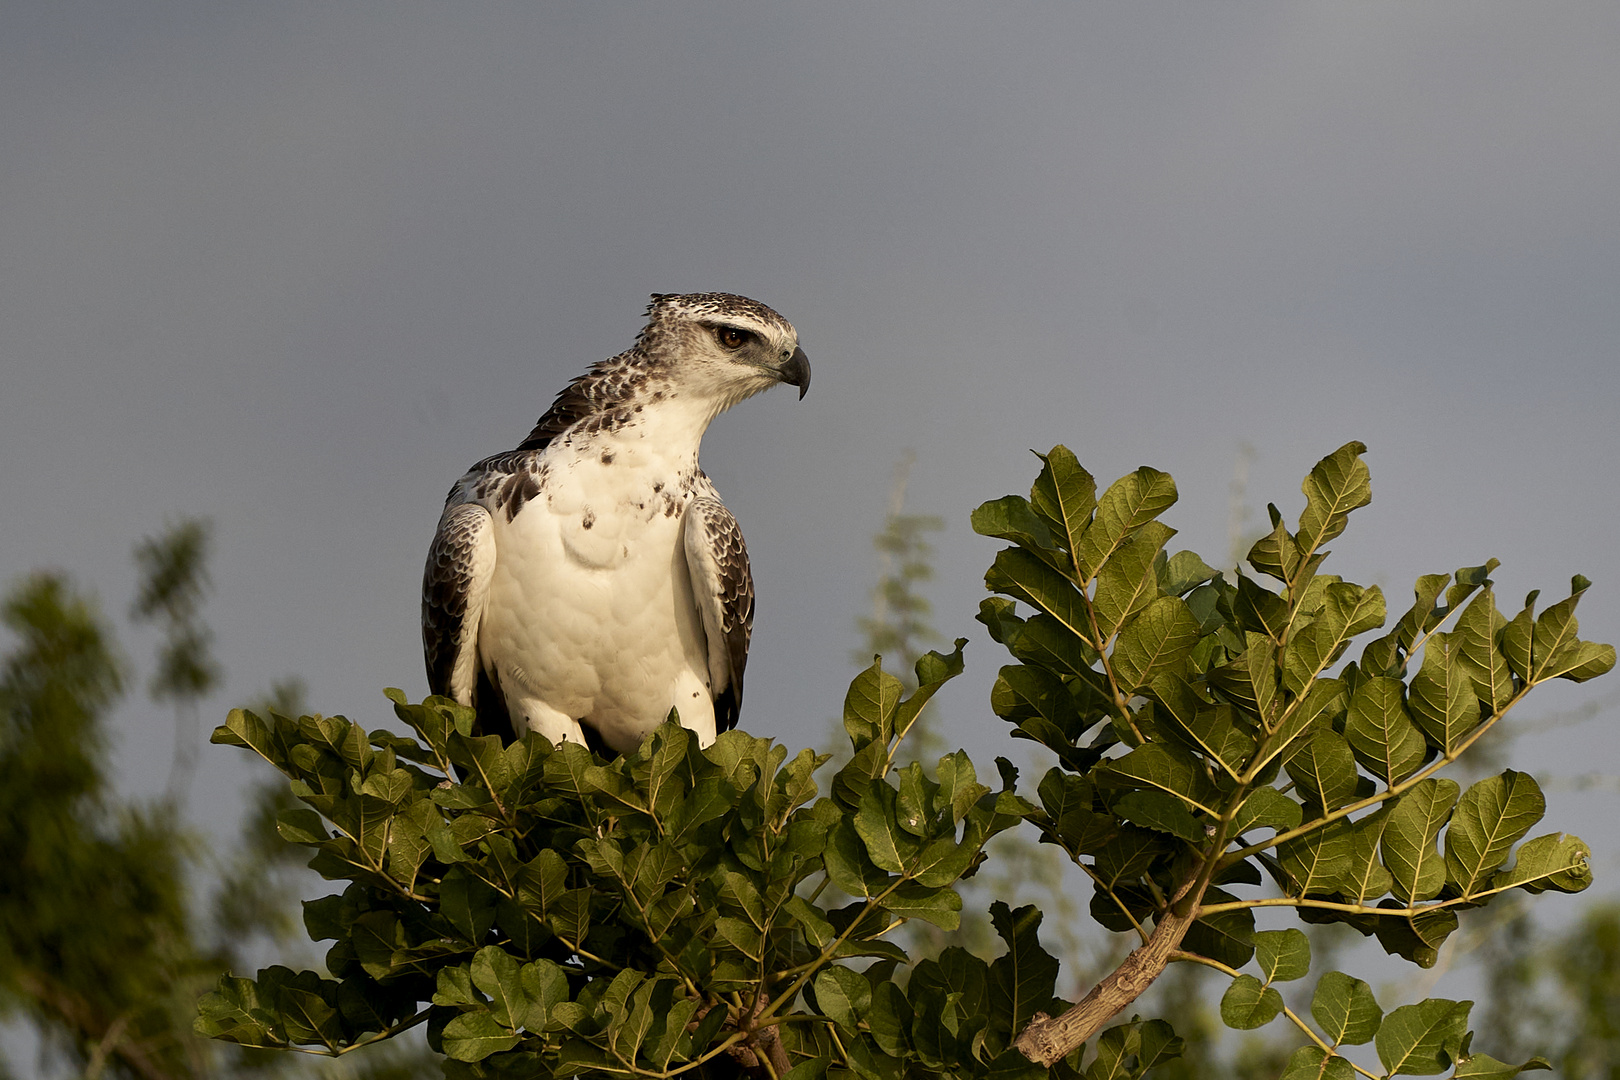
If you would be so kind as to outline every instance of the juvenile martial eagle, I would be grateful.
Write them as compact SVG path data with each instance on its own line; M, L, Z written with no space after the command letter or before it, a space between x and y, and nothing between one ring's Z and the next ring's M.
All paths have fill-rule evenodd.
M674 708L704 746L737 723L755 599L746 550L738 525L698 463L701 435L719 412L782 381L807 390L811 372L794 327L770 308L737 295L653 295L646 325L631 350L593 366L564 389L522 444L477 464L452 487L428 556L423 585L423 643L430 690L478 709L480 730L511 739L527 731L629 751Z

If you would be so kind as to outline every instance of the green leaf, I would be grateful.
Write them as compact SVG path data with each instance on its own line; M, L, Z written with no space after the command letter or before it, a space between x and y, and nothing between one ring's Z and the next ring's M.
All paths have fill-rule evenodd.
M1113 760L1098 772L1110 779L1136 787L1154 788L1175 796L1194 809L1217 816L1205 800L1212 800L1209 783L1194 759L1184 751L1179 751L1162 742L1150 742L1138 747L1122 757Z
M1370 474L1359 456L1367 452L1367 446L1354 440L1324 458L1312 469L1301 486L1308 503L1299 520L1297 542L1302 553L1311 553L1343 532L1348 513L1371 502Z
M1174 849L1163 837L1154 832L1126 825L1096 853L1093 869L1105 887L1113 887L1123 882L1129 882L1146 872L1156 859Z
M1296 980L1308 975L1311 961L1310 940L1299 929L1289 928L1275 931L1259 931L1252 935L1256 961L1265 977L1266 984Z
M1521 679L1530 682L1534 667L1533 641L1534 631L1534 602L1538 592L1532 592L1527 598L1524 608L1502 628L1499 645L1513 673Z
M1613 645L1577 640L1551 657L1539 672L1542 679L1556 677L1575 682L1583 682L1607 673L1616 666L1616 651Z
M844 766L834 775L831 787L832 797L844 807L853 808L858 807L871 782L884 774L888 765L888 746L884 741L872 740L861 746Z
M289 843L302 844L319 844L329 840L331 836L324 827L321 816L314 811L305 807L294 807L279 812L276 816L276 831L281 838Z
M1235 968L1244 966L1253 955L1252 937L1254 930L1254 917L1252 908L1241 908L1203 915L1192 924L1183 940L1183 948ZM1211 886L1205 893L1204 902L1211 904L1232 902L1236 897Z
M1022 623L1017 638L1008 646L1015 658L1059 675L1074 675L1087 684L1101 686L1101 674L1093 666L1099 662L1098 654L1087 641L1051 615L1041 612Z
M1532 893L1539 893L1548 889L1569 893L1583 890L1592 883L1592 872L1589 864L1590 850L1586 844L1576 837L1561 833L1552 833L1527 841L1518 850L1514 866L1495 875L1491 886L1496 890L1517 887Z
M525 997L530 1005L522 1026L531 1031L539 1031L555 1026L552 1019L553 1011L570 1000L570 992L564 968L549 960L542 959L523 965L520 971L520 980Z
M1098 628L1099 642L1107 642L1133 617L1157 597L1158 589L1155 561L1164 545L1176 531L1158 522L1148 522L1140 527L1130 538L1121 543L1097 573L1097 584L1093 600L1093 609Z
M1459 615L1453 637L1458 644L1462 663L1473 683L1477 695L1492 713L1499 712L1511 699L1515 690L1512 671L1497 642L1506 626L1506 619L1497 611L1492 590L1486 587Z
M1184 1040L1175 1036L1172 1027L1162 1019L1142 1022L1134 1021L1105 1030L1098 1039L1095 1057L1085 1073L1085 1080L1135 1080L1157 1065L1181 1055L1185 1048Z
M1356 689L1349 702L1344 735L1357 760L1386 785L1397 783L1413 773L1422 765L1428 753L1424 740L1409 715L1403 700L1403 685L1399 679L1378 677L1367 681Z
M473 984L489 997L491 1013L499 1024L507 1028L521 1027L531 1005L522 983L518 962L497 946L485 946L475 954L470 967L470 977Z
M1038 939L1038 929L1042 919L1041 911L1031 905L1012 910L1004 901L996 900L990 906L992 925L1007 947L1006 952L991 963L989 970L989 990L991 1009L991 1029L1000 1031L1007 1040L1023 1029L1037 1011L1051 1009L1059 968L1059 962L1043 949Z
M930 841L910 867L910 872L918 884L930 888L942 887L955 883L973 865L980 846L971 842L956 843L950 836Z
M864 897L875 896L887 888L891 880L883 870L873 864L867 853L867 847L852 823L847 818L840 821L828 831L824 859L827 872L834 885L851 896Z
M1233 612L1239 624L1245 631L1260 634L1275 642L1283 638L1289 622L1289 606L1282 598L1248 577L1240 577L1237 584L1237 596L1233 606Z
M1160 675L1178 670L1199 639L1201 628L1183 600L1174 596L1162 596L1150 601L1137 617L1129 623L1119 635L1112 657L1113 671L1122 691L1133 692L1149 684Z
M441 911L466 942L476 945L481 944L493 925L498 894L494 889L467 871L463 865L457 865L448 870L440 887Z
M895 709L894 729L897 735L906 732L924 707L946 682L962 673L964 669L963 651L968 639L959 638L954 641L954 651L948 655L932 650L919 658L914 667L918 688Z
M903 688L898 678L883 671L880 657L875 657L872 665L853 680L846 696L844 711L844 727L858 748L866 742L874 741L886 744L893 734L893 718L900 701Z
M940 806L948 807L953 825L960 822L968 812L990 789L977 781L976 770L965 752L958 750L939 759L936 775L940 788L936 797Z
M252 750L273 765L282 768L287 760L285 753L276 740L269 726L252 712L241 709L231 709L225 724L215 728L210 737L211 743L236 746Z
M477 1062L495 1053L512 1049L520 1041L517 1034L501 1026L488 1011L470 1011L452 1018L445 1026L442 1037L444 1053L455 1061Z
M1529 774L1506 770L1501 775L1481 779L1462 794L1447 829L1445 849L1448 878L1463 896L1470 896L1490 883L1492 877L1505 861L1512 846L1540 820L1545 811L1545 800L1535 780Z
M1296 827L1302 822L1302 809L1299 803L1272 787L1261 787L1254 790L1243 803L1234 822L1234 832L1240 834L1254 827L1270 828L1279 833Z
M194 1023L194 1030L198 1035L230 1041L244 1046L263 1047L281 1046L286 1044L274 1031L275 1018L270 1010L261 1005L257 987L253 980L225 975L220 978L215 990L203 995L198 1005L198 1016Z
M1502 1062L1486 1054L1472 1054L1464 1057L1458 1064L1452 1075L1453 1080L1509 1080L1524 1071L1552 1069L1551 1064L1544 1058L1536 1056L1517 1066Z
M884 780L872 780L854 819L854 828L864 843L868 856L876 866L892 873L903 873L908 863L921 851L918 839L900 825L897 819L897 791Z
M1031 502L1036 513L1047 521L1066 549L1072 553L1080 549L1096 503L1096 484L1094 478L1080 466L1076 457L1068 448L1058 445L1042 457L1043 467L1031 491Z
M1155 717L1168 719L1171 734L1189 747L1215 760L1230 777L1236 780L1255 748L1255 726L1246 718L1240 718L1235 708L1228 703L1210 704L1182 675L1171 673L1153 679L1151 694L1156 703Z
M1533 630L1532 669L1527 681L1535 683L1558 676L1566 667L1560 658L1578 644L1578 623L1573 612L1589 583L1578 575L1572 582L1572 591L1569 597L1548 607L1536 620Z
M1268 504L1267 508L1272 524L1272 531L1254 543L1245 558L1255 569L1286 584L1292 579L1300 567L1302 560L1298 546L1293 535L1287 529L1280 512L1274 504Z
M338 1012L321 994L303 986L283 985L277 995L278 1011L289 1041L304 1044L320 1043L334 1050L342 1039L342 1024ZM318 978L308 981L318 984Z
M820 1056L801 1061L783 1074L781 1080L821 1080L825 1077L832 1059L827 1056Z
M1273 707L1279 697L1274 660L1275 644L1262 633L1246 632L1244 640L1245 650L1230 662L1210 670L1208 674L1209 682L1240 708L1252 715L1257 722L1273 722Z
M971 512L970 524L976 534L1007 540L1022 547L1033 549L1051 549L1054 545L1053 536L1047 525L1036 515L1029 502L1022 497L1012 495L985 502Z
M1445 866L1435 842L1458 797L1459 787L1454 781L1431 777L1420 782L1394 801L1381 840L1383 860L1393 877L1393 892L1403 901L1426 901L1437 895L1445 882Z
M1182 597L1199 585L1218 576L1221 572L1207 565L1197 554L1189 550L1183 550L1169 557L1160 574L1160 588L1165 595Z
M1285 769L1303 795L1321 811L1336 809L1350 802L1355 796L1357 785L1356 759L1345 739L1329 727L1316 730L1293 757L1287 760Z
M1356 1074L1353 1066L1347 1059L1330 1053L1313 1044L1298 1049L1293 1053L1278 1080L1354 1080Z
M908 882L899 886L882 903L883 909L901 918L923 920L948 931L959 929L962 904L961 897L951 888L932 888L915 882Z
M1377 917L1374 932L1383 948L1392 955L1398 955L1424 968L1433 967L1438 960L1440 948L1448 936L1458 928L1458 919L1455 909L1447 908L1440 909L1430 908L1414 916L1393 915ZM1380 902L1379 907L1400 906L1400 901L1386 900Z
M1138 1068L1145 1072L1162 1063L1182 1055L1185 1048L1184 1040L1176 1036L1170 1024L1164 1020L1154 1019L1139 1023L1136 1052Z
M1080 735L1080 717L1070 690L1056 674L1041 668L1027 665L1009 665L1001 668L991 693L991 708L999 716L1015 724L1036 716L1046 720L1055 732L1054 738L1061 743L1071 742Z
M1285 685L1291 692L1299 693L1319 674L1339 658L1352 639L1360 634L1383 625L1386 617L1386 601L1378 585L1367 588L1344 582L1332 582L1325 585L1323 609L1303 632L1296 634L1290 641L1285 654Z
M1273 1020L1281 1011L1284 1004L1281 995L1272 987L1263 985L1252 975L1242 974L1234 978L1223 995L1220 1005L1221 1017L1226 1026L1240 1030L1248 1030L1261 1027Z
M1433 746L1447 753L1452 752L1481 719L1479 699L1469 665L1463 661L1460 643L1455 634L1434 633L1426 641L1422 666L1410 683L1410 706L1414 720Z
M1331 723L1345 709L1348 686L1342 679L1323 677L1314 681L1303 695L1287 705L1276 722L1272 738L1266 742L1264 760L1250 766L1251 773L1279 756L1285 761L1304 736Z
M1145 466L1113 483L1098 501L1094 520L1086 532L1076 554L1077 571L1083 581L1095 576L1131 533L1151 521L1176 501L1177 495L1174 482L1169 475Z
M1338 971L1329 971L1319 979L1311 1007L1311 1013L1333 1046L1365 1044L1376 1035L1383 1020L1383 1014L1368 983Z
M812 982L816 1003L821 1013L833 1021L850 1036L858 1035L858 1025L871 1004L872 987L864 977L848 968L832 965L819 971Z
M642 1053L657 1069L666 1071L700 1003L697 999L686 997L671 1002L667 1010L655 1014L653 1027L643 1047Z
M1193 844L1201 844L1207 839L1205 827L1191 814L1180 799L1164 791L1143 790L1130 792L1114 801L1112 809L1117 815L1135 824L1172 835Z
M762 937L760 931L746 921L729 916L721 916L716 919L714 927L715 940L730 945L752 960L761 960L764 954Z
M654 1029L655 1017L661 1018L669 1009L675 981L667 978L654 978L635 988L628 1001L618 1023L610 1028L610 1045L616 1057L625 1060L634 1060L641 1051L646 1040Z
M1339 890L1347 901L1353 903L1368 903L1388 893L1393 886L1393 877L1378 859L1379 846L1388 818L1388 810L1381 809L1352 823L1352 848L1349 865L1340 873Z
M1278 845L1277 852L1278 862L1294 881L1293 895L1299 896L1335 892L1342 874L1350 868L1354 849L1351 826L1343 818L1333 820Z
M1031 553L1018 548L1009 548L999 552L985 578L987 588L1024 601L1053 617L1083 640L1095 647L1086 598L1067 577Z
M1435 1075L1451 1067L1461 1047L1472 1002L1432 998L1418 1003L1399 1007L1390 1013L1378 1031L1376 1045L1379 1058L1389 1074Z
M884 980L873 986L871 1003L863 1017L873 1039L884 1053L897 1057L905 1057L911 1050L910 1034L915 1017L914 1011L901 988L892 981Z
M1016 602L1002 597L991 596L981 600L976 620L985 625L993 640L1012 649L1023 632L1025 621L1016 614Z

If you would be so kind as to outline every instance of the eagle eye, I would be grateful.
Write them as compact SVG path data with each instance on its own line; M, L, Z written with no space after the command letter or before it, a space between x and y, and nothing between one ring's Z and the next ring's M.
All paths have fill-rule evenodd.
M752 340L755 336L749 331L737 327L724 325L716 328L716 336L721 346L729 350L736 350L741 348Z

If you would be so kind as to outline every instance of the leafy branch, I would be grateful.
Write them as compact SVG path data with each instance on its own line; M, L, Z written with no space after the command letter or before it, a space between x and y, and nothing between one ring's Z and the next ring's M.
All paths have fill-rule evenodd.
M1558 832L1525 840L1546 806L1531 777L1510 770L1462 789L1438 773L1468 751L1535 687L1554 678L1585 681L1614 667L1614 647L1580 640L1573 611L1590 583L1575 577L1570 596L1536 615L1534 592L1511 620L1497 610L1489 576L1498 562L1418 578L1415 602L1388 631L1346 661L1351 643L1386 624L1384 595L1321 571L1331 543L1372 495L1363 444L1350 443L1320 461L1303 482L1306 504L1292 532L1277 507L1268 507L1272 529L1248 553L1250 569L1230 582L1191 552L1165 553L1173 530L1156 520L1177 498L1169 476L1144 466L1103 491L1063 446L1046 453L1030 494L987 502L972 515L976 531L1009 542L988 572L980 619L1017 662L1000 670L991 703L1018 736L1039 742L1058 756L1027 819L1085 870L1094 883L1093 918L1114 931L1137 933L1144 941L1068 1015L1032 1022L1015 1044L1044 1065L1071 1054L1178 958L1234 972L1256 953L1253 908L1291 906L1308 922L1344 922L1406 959L1428 967L1462 911L1510 889L1578 891L1591 882L1587 847ZM1228 891L1268 879L1284 894L1277 898L1244 897ZM1471 1076L1460 1042L1442 1064Z
M472 712L442 698L415 705L391 690L396 714L412 734L365 730L341 717L231 714L214 741L249 748L285 774L304 805L280 817L282 837L312 850L311 866L346 888L305 908L311 937L332 942L325 975L272 966L253 979L226 977L200 1005L199 1032L243 1044L340 1055L425 1021L429 1046L447 1056L452 1076L698 1076L722 1056L764 1076L820 1075L830 1068L939 1071L1029 1070L1007 1043L1037 1008L1052 1008L1057 966L1034 939L1039 913L998 906L995 918L1011 957L988 964L957 949L918 965L886 935L912 919L954 929L962 906L953 884L979 864L986 840L1019 822L1033 807L1012 792L1013 770L1005 765L999 793L980 783L965 753L946 754L930 776L918 764L895 768L895 749L933 693L963 669L960 641L953 653L922 656L911 695L878 662L853 681L844 712L854 756L819 789L814 774L827 760L807 750L792 758L771 743L733 730L705 748L673 722L657 729L636 753L605 762L580 745L528 736L512 745L473 735ZM855 902L829 909L818 902L829 882ZM974 1020L963 1028L964 991L975 986ZM903 991L889 975L902 964L913 974Z

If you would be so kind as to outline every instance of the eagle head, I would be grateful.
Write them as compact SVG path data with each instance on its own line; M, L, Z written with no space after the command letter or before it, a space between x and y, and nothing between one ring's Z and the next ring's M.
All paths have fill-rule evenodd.
M798 386L801 400L810 384L810 366L793 325L771 308L745 297L722 293L696 294L653 294L647 313L649 320L638 341L638 350L656 364L667 365L685 387L713 400L719 412L780 382Z

